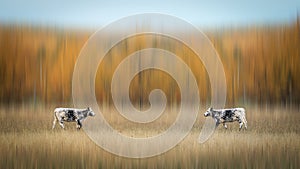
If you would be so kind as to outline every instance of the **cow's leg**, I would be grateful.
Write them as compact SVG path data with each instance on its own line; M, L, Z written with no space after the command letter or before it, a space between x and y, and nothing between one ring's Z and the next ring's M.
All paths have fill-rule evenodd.
M54 113L54 119L52 129L52 131L55 127L57 119Z
M239 131L242 129L243 123L242 121L239 121Z
M61 121L60 119L59 124L63 129L65 129L62 119Z
M76 129L79 129L78 119L77 121L76 119Z
M75 121L77 122L77 129L80 130L82 126L82 124L80 120Z
M227 127L226 123L223 123L224 128L227 129Z
M215 128L217 128L219 126L220 122L220 120L216 119L215 118L216 124Z

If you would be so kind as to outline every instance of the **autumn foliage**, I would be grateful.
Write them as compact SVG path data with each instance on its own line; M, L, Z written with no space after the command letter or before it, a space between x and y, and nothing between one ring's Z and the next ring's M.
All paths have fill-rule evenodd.
M300 73L300 21L299 17L295 22L283 25L270 25L220 29L204 31L207 35L218 52L224 65L227 83L227 104L232 105L248 103L289 104L298 105L300 101L300 81L298 77ZM70 103L72 99L72 74L76 61L81 49L90 36L92 32L34 26L2 25L0 29L0 102L5 103L23 102L46 103L54 102L65 103ZM149 45L171 51L183 59L193 72L197 79L201 101L205 104L210 102L210 86L206 71L200 60L196 56L188 47L174 40L161 36L140 35L125 39L112 48L99 66L96 79L96 94L99 101L111 102L110 85L112 75L117 65L128 55L138 50L149 47ZM148 103L147 99L150 91L155 88L160 88L166 92L169 102L180 102L180 94L179 89L174 80L167 73L147 70L142 72L132 80L130 91L130 97L134 103Z

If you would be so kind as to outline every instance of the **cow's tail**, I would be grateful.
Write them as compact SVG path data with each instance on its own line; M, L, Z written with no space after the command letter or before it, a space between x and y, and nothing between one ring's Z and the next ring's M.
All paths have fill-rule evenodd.
M52 131L54 129L57 121L56 112L55 110L53 115L54 115L53 125L52 126Z
M246 130L247 128L247 123L246 116L245 109L242 109L242 120L244 124L245 128Z

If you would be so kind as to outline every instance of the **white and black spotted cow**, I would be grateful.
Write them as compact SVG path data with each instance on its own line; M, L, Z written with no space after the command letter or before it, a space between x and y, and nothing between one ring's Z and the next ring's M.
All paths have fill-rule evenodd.
M222 123L225 128L227 129L227 127L226 123L228 122L232 122L236 121L239 122L239 130L241 130L243 125L243 123L246 130L247 128L247 121L245 115L245 109L243 108L239 108L221 109L217 109L209 108L204 114L205 117L211 116L216 122L216 127L220 124Z
M87 109L83 109L67 108L56 108L54 111L54 119L52 129L54 129L56 124L56 121L58 121L60 126L64 129L64 122L76 122L77 126L77 129L79 129L82 127L82 123L84 119L88 116L95 116L95 114L89 106Z

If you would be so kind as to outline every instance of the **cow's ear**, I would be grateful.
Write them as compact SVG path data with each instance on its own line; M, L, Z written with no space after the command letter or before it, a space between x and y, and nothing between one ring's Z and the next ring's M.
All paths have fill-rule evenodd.
M90 110L90 107L88 107L87 110Z
M211 111L214 109L211 107L208 109Z

